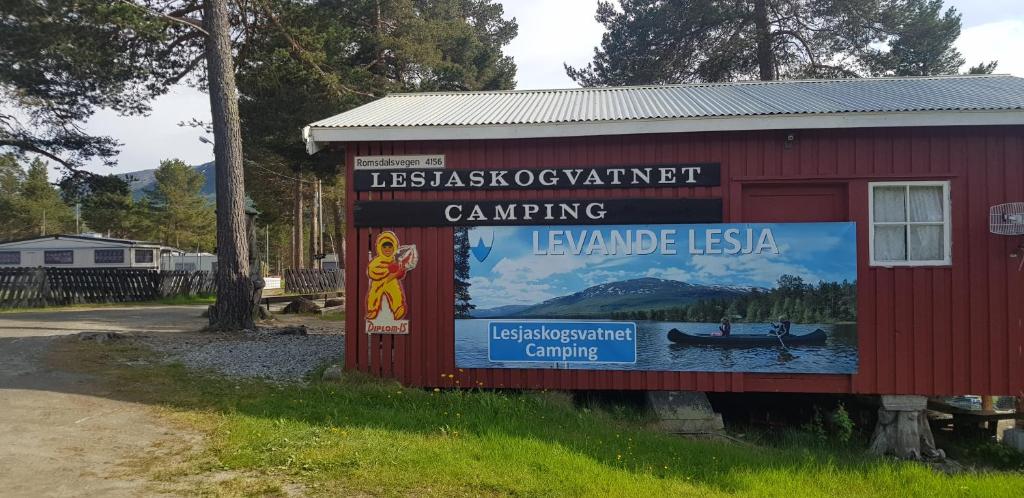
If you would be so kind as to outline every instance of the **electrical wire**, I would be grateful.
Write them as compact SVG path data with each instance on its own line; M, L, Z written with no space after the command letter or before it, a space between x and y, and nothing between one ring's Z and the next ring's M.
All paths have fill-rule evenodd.
M314 182L306 180L299 178L288 176L265 167L254 161L250 160L246 160L245 162L255 166L277 176L291 180L309 184L313 184Z

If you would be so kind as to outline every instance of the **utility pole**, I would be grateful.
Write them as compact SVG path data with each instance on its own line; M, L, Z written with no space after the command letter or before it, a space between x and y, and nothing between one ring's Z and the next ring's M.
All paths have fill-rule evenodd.
M320 179L317 179L317 198L318 220L319 224L318 231L318 252L321 256L317 266L319 269L323 269L323 256L327 253L324 244L324 228L325 226L323 210L323 196L322 183Z
M312 191L312 202L310 208L310 258L311 268L319 268L319 262L318 255L320 251L318 245L319 236L318 233L320 225L318 217L319 213L318 206L318 201L319 193L317 187L314 183Z
M298 176L295 181L294 204L293 220L292 267L295 269L303 268L304 251L303 247L304 227L303 219L304 213L304 207L301 174L301 168L298 172Z

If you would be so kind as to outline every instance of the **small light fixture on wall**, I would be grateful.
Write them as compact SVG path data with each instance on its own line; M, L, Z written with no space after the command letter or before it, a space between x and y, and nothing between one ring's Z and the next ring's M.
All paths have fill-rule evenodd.
M784 140L784 149L792 149L794 144L796 140L796 134L793 130L788 132L786 132Z

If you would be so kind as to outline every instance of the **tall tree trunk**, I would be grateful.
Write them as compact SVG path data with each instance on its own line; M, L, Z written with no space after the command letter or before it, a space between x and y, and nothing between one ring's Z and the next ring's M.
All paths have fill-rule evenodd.
M208 36L205 49L208 71L208 89L210 98L216 170L217 245L218 261L216 305L210 317L211 328L219 330L238 330L253 327L252 310L253 283L250 278L249 243L245 211L244 182L239 115L230 36L227 0L205 0L203 11L204 23Z
M319 211L318 206L318 192L314 183L311 194L310 219L310 239L309 243L310 257L310 262L311 268L319 268L317 256L319 250L318 245L318 240L319 222L318 215Z
M293 252L292 259L292 268L297 269L303 268L304 254L304 243L303 239L304 235L304 209L302 181L296 178L295 184L293 222L293 235L292 248ZM301 169L297 172L301 176Z
M345 209L344 198L337 192L345 192L342 186L340 189L336 189L332 205L331 213L333 221L333 249L337 255L338 268L345 270Z
M757 36L757 55L760 79L764 81L769 81L777 79L772 42L772 34L770 30L770 25L767 7L767 0L755 0L754 5L754 11L755 25Z

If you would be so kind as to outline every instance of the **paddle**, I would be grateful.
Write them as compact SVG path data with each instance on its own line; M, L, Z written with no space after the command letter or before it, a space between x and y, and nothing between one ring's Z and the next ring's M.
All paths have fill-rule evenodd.
M782 340L781 335L781 333L776 333L775 335L779 341L781 346L785 349L789 349L787 347Z
M783 351L780 351L780 361L785 357L785 361L789 361L796 358L796 355L789 352L788 348L785 344L782 339L782 331L781 329L776 333L771 334L775 335L779 341Z

